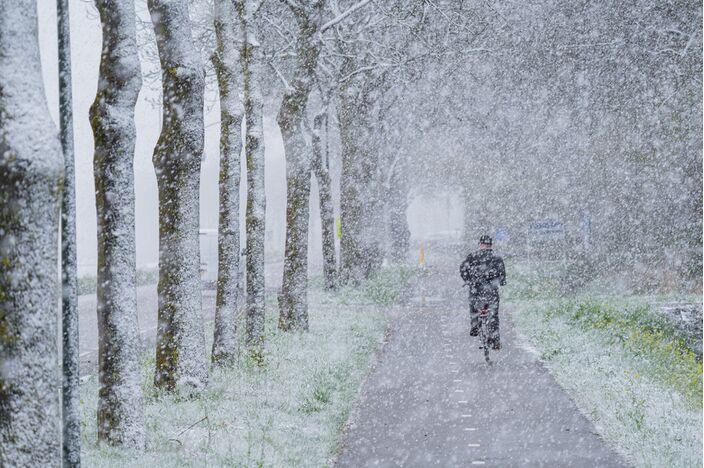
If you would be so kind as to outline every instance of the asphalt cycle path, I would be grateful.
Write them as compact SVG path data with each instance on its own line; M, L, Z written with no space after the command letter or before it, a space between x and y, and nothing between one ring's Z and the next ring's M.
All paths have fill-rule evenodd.
M427 275L414 289L419 292L412 302L393 318L389 334L348 423L337 463L338 467L428 467L432 466L451 467L478 466L517 467L534 466L557 467L618 467L626 465L600 438L591 424L523 342L516 335L505 312L500 314L502 350L491 354L493 365L486 365L477 338L470 337L465 291L460 289L461 283L448 272Z

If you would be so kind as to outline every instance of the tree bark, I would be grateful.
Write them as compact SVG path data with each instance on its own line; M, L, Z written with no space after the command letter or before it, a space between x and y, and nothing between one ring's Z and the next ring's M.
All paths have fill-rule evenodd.
M58 377L57 318L59 215L63 173L63 159L56 129L49 115L43 86L38 39L36 2L28 0L0 0L0 126L0 369L0 466L58 466L61 462L60 383Z
M263 100L261 86L264 64L262 50L257 38L258 32L253 16L256 12L257 2L250 0L239 0L235 4L240 20L243 36L240 61L243 69L245 118L246 122L245 151L247 174L246 241L246 280L247 286L245 339L250 352L257 352L263 343L265 306L264 244L265 238L265 183L263 127Z
M214 9L214 24L217 46L213 59L219 87L221 127L220 144L219 207L218 266L218 274L212 360L215 364L234 364L237 353L237 331L236 324L240 302L240 234L239 215L240 211L239 196L241 171L240 166L240 155L242 148L241 129L244 111L241 99L241 86L238 51L237 46L241 41L241 37L235 34L237 15L232 0L215 0Z
M129 0L95 0L100 15L103 37L98 90L90 112L95 144L94 167L97 218L98 258L97 283L97 304L99 343L99 366L98 439L114 445L140 449L145 445L143 406L139 365L140 342L137 311L135 229L135 205L133 164L136 134L134 119L134 110L141 86L141 71L137 48L134 4Z
M392 187L389 200L389 216L388 220L390 231L391 240L390 245L390 260L395 264L406 264L408 260L410 233L407 220L406 213L408 206L407 197L407 193L401 188Z
M341 230L340 279L343 284L357 285L380 267L383 253L376 227L382 225L379 191L381 186L377 172L379 155L376 147L369 113L372 106L369 90L356 90L352 87L343 87L338 94L338 114L342 151L341 196Z
M410 237L410 232L406 215L408 204L408 183L406 179L407 167L405 157L400 154L401 149L395 148L388 149L396 153L385 165L388 172L385 176L383 204L384 204L384 216L386 236L386 254L390 262L398 265L407 263Z
M319 200L322 232L322 243L324 286L328 291L336 288L336 274L335 229L334 210L332 196L332 187L329 169L329 161L326 142L324 151L321 140L321 129L324 121L327 124L327 108L314 118L312 138L313 156L313 172L318 183Z
M155 387L186 392L203 388L207 382L208 374L201 303L199 235L199 179L204 140L203 110L204 98L204 69L192 38L187 2L183 0L149 0L148 5L154 27L162 72L163 102L163 127L153 155L159 194L159 294L156 358Z
M63 441L62 463L64 467L80 467L80 411L79 407L80 393L79 345L77 303L76 229L75 166L73 127L69 11L68 0L57 0L57 15L60 117L60 137L64 160L64 186L62 194L61 221L62 314L62 407Z
M293 8L293 12L298 24L297 47L297 61L290 87L284 95L277 117L277 121L281 130L286 157L287 198L285 255L282 288L279 298L279 328L283 330L308 330L307 289L309 200L310 194L312 159L310 149L306 143L303 127L309 95L314 81L314 74L322 45L318 32L322 18L322 9L325 2L318 0L309 6Z

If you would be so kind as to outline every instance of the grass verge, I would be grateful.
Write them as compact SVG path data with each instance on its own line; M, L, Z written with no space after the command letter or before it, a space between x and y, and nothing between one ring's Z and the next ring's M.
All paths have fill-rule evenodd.
M397 302L401 299L407 285L414 276L423 274L423 270L417 267L405 266L396 266L392 267L384 268L373 274L371 278L363 282L358 288L348 287L342 288L339 295L341 302L345 304L352 304L357 303L372 304L380 306L389 306Z
M306 333L281 333L276 328L276 310L270 300L268 305L266 348L263 361L254 363L243 355L235 368L212 370L208 387L198 398L184 400L156 392L151 382L154 368L153 355L145 356L143 366L146 422L148 445L145 453L124 452L97 443L96 413L98 384L96 375L91 377L82 385L83 464L92 467L143 466L157 467L162 466L325 466L330 464L339 446L342 430L388 320L381 307L357 305L346 296L344 302L337 296L314 289L309 292L310 331ZM213 337L211 328L206 336Z
M85 275L77 278L77 295L83 295L96 294L97 288L97 277L94 275ZM136 279L135 277L136 286L141 286L145 285L156 284L158 280L158 270L154 269L138 269L136 272Z
M592 420L600 434L630 462L637 466L654 466L689 467L702 466L702 363L681 339L676 336L670 324L643 304L643 298L621 298L610 300L550 300L517 302L512 307L512 319L518 331L530 340L531 344L539 350L543 362L563 388L569 392L585 415Z

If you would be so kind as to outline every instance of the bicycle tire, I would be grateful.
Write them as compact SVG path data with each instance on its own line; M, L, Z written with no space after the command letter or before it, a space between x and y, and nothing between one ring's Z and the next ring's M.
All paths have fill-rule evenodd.
M490 348L487 329L488 325L487 324L487 317L479 317L480 323L479 330L480 328L480 341L483 349L484 355L485 360L487 364L490 364L490 355L489 348Z

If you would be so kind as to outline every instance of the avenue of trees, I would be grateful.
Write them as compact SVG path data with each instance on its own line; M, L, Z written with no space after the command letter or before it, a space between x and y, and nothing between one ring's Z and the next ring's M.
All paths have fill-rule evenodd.
M211 1L151 0L147 2L154 42L143 46L133 0L95 0L103 35L97 92L89 116L94 138L94 174L97 217L99 370L98 440L112 445L140 450L146 445L139 364L135 258L135 204L133 166L136 132L133 112L143 83L161 87L163 124L153 155L159 201L158 327L154 384L158 389L194 397L208 384L208 364L201 307L198 234L200 169L204 143L204 90L208 78L216 81L220 98L219 263L212 365L234 366L239 350L238 317L243 310L245 351L259 357L264 344L264 249L265 215L263 118L266 111L275 115L285 145L287 190L285 260L282 288L278 296L278 326L283 331L308 330L308 226L312 177L317 180L322 224L325 288L356 285L379 269L384 258L403 263L409 240L405 217L404 164L394 147L402 136L388 134L395 126L385 121L402 94L435 63L446 60L462 33L444 34L457 21L468 21L452 2L344 0L215 0ZM0 5L0 161L1 207L0 344L0 465L79 466L78 387L74 186L68 1L58 1L61 108L60 133L50 121L42 80L37 29L37 6L34 0L1 0ZM341 253L336 259L331 159L338 150L341 163ZM59 360L55 297L62 290L63 357ZM160 77L143 76L139 58L150 55L160 63ZM379 231L397 233L393 254ZM246 181L247 206L239 207L240 178ZM243 207L246 237L240 240L239 218ZM245 279L240 275L240 249L244 245ZM60 360L65 364L59 380L55 365ZM240 158L245 157L246 175L240 172ZM60 288L57 267L60 263L63 274Z
M501 5L448 0L147 0L152 42L143 45L133 0L95 0L103 35L97 95L89 113L94 137L94 175L98 225L99 441L119 447L141 450L145 445L136 302L134 177L135 105L142 85L161 88L163 124L152 158L157 180L159 204L158 328L154 385L163 391L194 398L208 385L209 366L234 366L241 349L259 360L266 345L264 255L265 212L264 115L272 115L281 132L286 162L286 232L283 276L276 309L280 331L306 331L309 327L307 295L310 198L314 178L319 196L325 287L357 286L387 263L403 264L408 256L410 232L405 218L410 196L449 188L461 192L467 203L467 235L552 216L578 224L588 210L593 216L595 239L606 245L601 252L612 262L645 261L645 253L688 278L701 278L701 72L701 5L675 0L664 6L642 0L635 9L618 3L603 6L588 2L557 1L549 6L513 1ZM0 0L0 465L57 466L62 459L66 466L79 466L78 388L75 268L75 219L70 94L62 94L61 136L49 117L39 59L36 0ZM218 270L213 346L208 357L202 314L199 247L199 186L204 144L204 91L209 79L217 84L220 108ZM58 379L57 298L62 290L64 380ZM339 183L340 251L336 259L333 184ZM139 57L159 61L159 77L143 76ZM68 38L68 10L59 8L60 38ZM65 54L60 77L70 90L70 57ZM238 202L242 182L247 195L245 207ZM331 161L338 161L340 175L333 178ZM243 212L245 239L239 238Z

